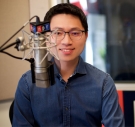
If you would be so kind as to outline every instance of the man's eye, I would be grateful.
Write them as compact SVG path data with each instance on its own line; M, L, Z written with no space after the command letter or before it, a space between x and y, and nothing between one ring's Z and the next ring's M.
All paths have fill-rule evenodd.
M73 36L79 36L80 34L80 32L79 31L76 31L69 33Z
M63 33L64 32L58 31L55 33L59 36L61 36Z
M53 36L59 36L63 35L63 32L59 31L57 31L53 33Z

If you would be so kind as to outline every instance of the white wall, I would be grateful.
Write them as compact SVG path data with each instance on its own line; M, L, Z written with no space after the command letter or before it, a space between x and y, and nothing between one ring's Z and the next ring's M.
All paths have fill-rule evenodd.
M0 102L0 127L11 127L11 125L9 117L9 109L12 102L12 100L10 100L8 101Z
M29 12L30 14L29 7L29 1L27 0L12 0L12 2L9 0L3 0L5 1L0 0L0 46L12 36L16 31L20 29L25 22L28 21L29 17ZM29 64L28 62L16 59L13 58L4 54L0 53L0 100L4 100L6 99L13 98L14 96L15 90L19 79L24 72L29 69ZM18 51L14 49L14 45L13 47L7 50L6 51L16 56L18 56L22 57L22 52L18 52ZM20 33L11 40L8 44L15 42L17 37L22 35L21 31ZM25 30L29 31L29 27L26 27Z
M35 0L29 0L30 2L30 17L34 16L35 15L39 16L41 21L43 21L45 15L48 10L51 6L51 1L49 0L39 0L41 1Z

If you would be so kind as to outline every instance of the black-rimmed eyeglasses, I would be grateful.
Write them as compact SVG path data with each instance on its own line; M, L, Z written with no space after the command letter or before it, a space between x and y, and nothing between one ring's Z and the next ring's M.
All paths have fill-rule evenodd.
M57 30L56 32L50 31L53 32L52 37L53 39L62 40L63 40L66 34L67 33L68 33L68 34L72 41L73 40L77 40L81 39L81 38L83 34L83 32L86 32L83 30L72 30L68 32L62 31L64 30Z

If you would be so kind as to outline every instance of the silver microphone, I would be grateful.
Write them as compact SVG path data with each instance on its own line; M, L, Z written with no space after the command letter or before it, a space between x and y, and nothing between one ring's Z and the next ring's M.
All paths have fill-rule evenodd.
M34 50L35 66L35 76L36 86L40 87L44 87L45 88L49 87L51 83L49 77L49 71L48 73L51 64L49 62L47 56L48 58L47 54L47 50L40 48L41 47L46 47L46 43L44 43L46 38L42 34L38 33L34 34ZM45 57L47 58L44 58Z
M22 43L24 42L24 38L20 37L15 40L18 42L16 46L16 49L19 51L24 51L28 49L33 49L29 52L33 51L33 57L31 63L32 80L33 83L36 83L36 86L39 87L47 88L55 83L54 76L53 63L50 61L48 61L48 55L49 53L47 49L46 43L45 42L49 39L46 36L38 32L37 32L31 36L30 39L30 43ZM27 56L31 54L30 53L23 57L25 58L22 59L26 59Z
M36 17L36 22L30 22L30 29L33 34L31 35L24 31L23 32L28 35L29 39L29 42L25 43L27 42L24 43L25 40L26 39L21 37L17 39L17 44L15 48L19 51L24 51L24 55L23 60L27 58L28 56L32 55L32 56L31 60L30 58L31 64L32 81L34 84L35 82L37 87L41 87L46 88L54 84L55 83L54 76L53 63L50 61L48 61L48 55L49 53L57 59L59 59L57 56L57 51L53 52L56 45L56 43L55 42L51 42L51 34L55 34L55 31L57 34L57 30L54 31L49 35L44 34L47 32L50 32L50 23L48 22L40 22L40 21L39 17ZM25 50L27 50L28 49L32 50L27 54L25 56Z

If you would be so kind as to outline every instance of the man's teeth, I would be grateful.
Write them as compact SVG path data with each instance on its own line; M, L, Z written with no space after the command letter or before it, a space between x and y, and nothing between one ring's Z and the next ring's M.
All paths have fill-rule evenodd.
M69 52L71 50L63 49L64 52Z

